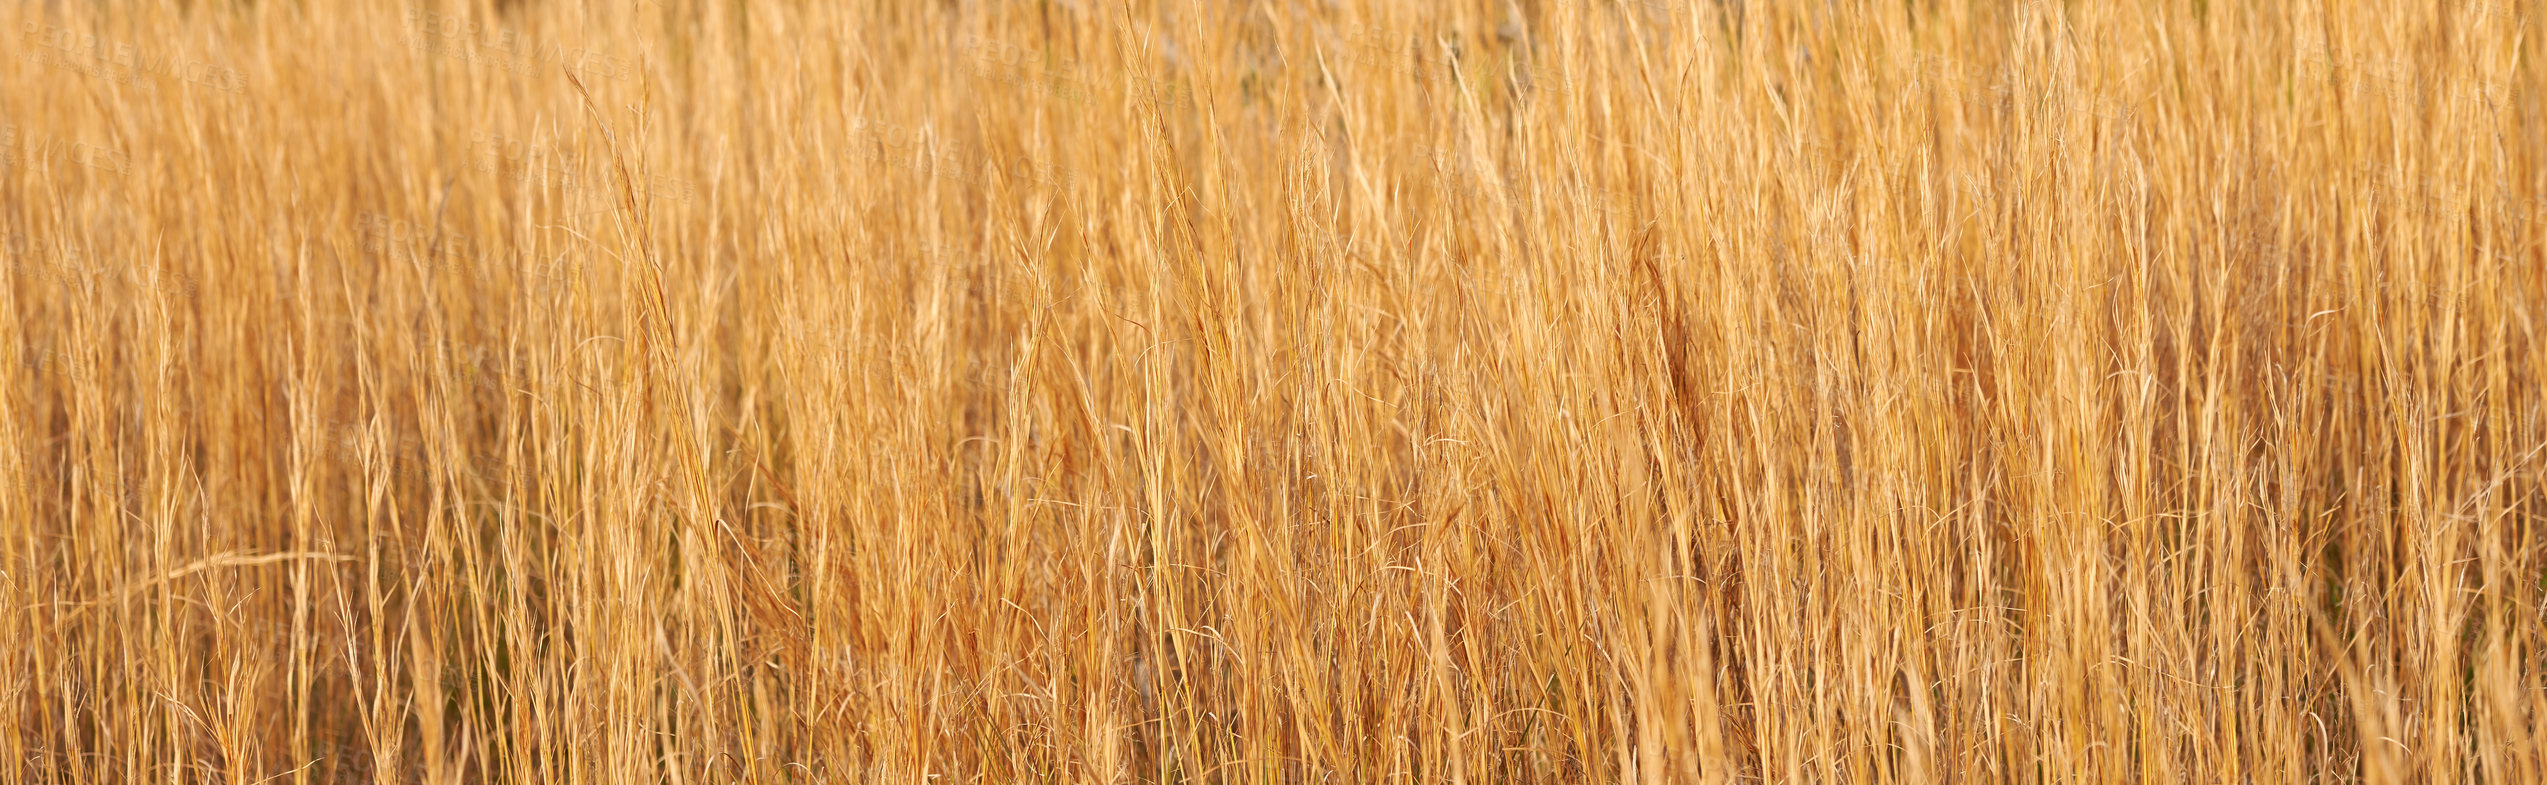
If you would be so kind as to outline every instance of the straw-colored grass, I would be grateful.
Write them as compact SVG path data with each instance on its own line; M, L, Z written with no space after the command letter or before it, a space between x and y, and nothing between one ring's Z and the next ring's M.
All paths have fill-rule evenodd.
M2547 20L2535 3L1681 2L1677 0L1042 2L12 0L0 7L0 672L0 783L872 783L2542 782L2547 731L2547 102L2538 55Z

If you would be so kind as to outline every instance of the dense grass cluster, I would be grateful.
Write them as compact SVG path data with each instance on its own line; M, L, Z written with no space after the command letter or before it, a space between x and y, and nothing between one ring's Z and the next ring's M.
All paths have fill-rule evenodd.
M2534 3L1345 0L106 2L9 0L0 14L0 783L920 783L2541 782L2547 775L2547 114Z

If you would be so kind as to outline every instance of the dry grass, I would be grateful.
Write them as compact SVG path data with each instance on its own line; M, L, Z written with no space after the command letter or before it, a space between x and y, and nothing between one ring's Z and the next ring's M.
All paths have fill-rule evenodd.
M811 782L2541 782L2547 741L2547 346L2547 107L2536 52L2547 26L2534 4L1624 2L694 2L13 2L0 7L0 262L0 782L806 783Z

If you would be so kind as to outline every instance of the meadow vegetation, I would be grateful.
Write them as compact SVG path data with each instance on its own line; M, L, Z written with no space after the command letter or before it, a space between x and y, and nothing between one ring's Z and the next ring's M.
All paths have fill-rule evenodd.
M0 5L0 779L0 783L978 783L2547 782L2547 201L2541 9L2507 2L1382 1L14 0Z

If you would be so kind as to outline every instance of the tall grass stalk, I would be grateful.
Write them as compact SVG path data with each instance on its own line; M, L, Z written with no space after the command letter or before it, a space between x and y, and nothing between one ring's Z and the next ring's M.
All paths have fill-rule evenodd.
M0 585L0 783L1590 782L2539 782L2547 779L2547 345L2547 155L2537 6L2494 2L1250 2L161 2L0 4Z

